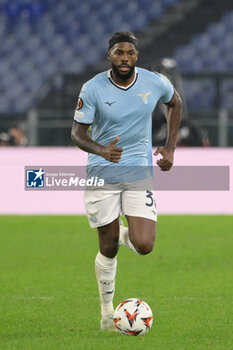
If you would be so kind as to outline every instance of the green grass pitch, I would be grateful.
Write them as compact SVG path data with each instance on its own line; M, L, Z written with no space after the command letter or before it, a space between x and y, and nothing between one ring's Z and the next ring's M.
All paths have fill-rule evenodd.
M87 217L71 217L41 216L30 217L0 216L0 350L7 350L87 350L145 349L166 350L218 349L225 350L233 349L232 315L233 307L233 261L232 257L233 235L233 216L159 216L156 245L153 253L146 256L139 256L121 246L118 256L118 271L116 284L115 305L129 297L141 297L151 306L154 316L154 323L149 333L140 337L124 336L119 333L99 332L99 301L94 271L94 259L98 250L96 232L88 227Z

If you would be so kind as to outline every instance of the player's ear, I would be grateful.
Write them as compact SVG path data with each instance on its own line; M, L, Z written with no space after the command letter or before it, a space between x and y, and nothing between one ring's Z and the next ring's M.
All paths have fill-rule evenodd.
M111 52L112 51L108 51L107 54L107 59L110 60Z

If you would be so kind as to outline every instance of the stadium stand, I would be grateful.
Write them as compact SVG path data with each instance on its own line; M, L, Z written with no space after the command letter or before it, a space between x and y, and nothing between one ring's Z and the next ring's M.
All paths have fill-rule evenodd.
M140 44L140 52L138 65L153 70L156 62L165 58L173 58L177 63L178 70L181 72L189 116L211 127L213 131L213 143L217 145L217 133L216 129L217 111L223 108L229 111L233 108L233 0L211 0L211 8L209 0L159 0L155 1L145 0L111 0L107 2L102 0L0 0L0 123L3 130L21 123L28 130L34 121L29 116L32 107L36 108L41 128L37 140L30 144L47 145L48 139L51 145L63 145L69 137L70 119L82 84L100 71L108 69L109 65L105 58L108 40L112 33L118 30L129 30L136 33ZM54 135L54 128L58 129Z
M176 52L174 57L183 72L186 71L192 72L194 71L199 72L204 70L206 71L217 72L233 71L233 66L232 62L233 54L232 56L233 48L233 11L225 14L220 22L209 25L205 33L193 36L188 46L179 48Z
M58 72L80 74L87 66L96 64L102 57L107 48L106 46L109 36L115 31L119 29L119 21L123 30L137 31L143 29L153 20L160 18L168 8L175 5L180 0L160 0L152 3L148 0L136 0L128 2L121 0L107 2L103 0L94 0L90 1L72 0L67 1L57 0L46 0L42 1L36 0L6 0L0 2L0 33L5 39L0 49L0 93L0 112L21 112L27 109L38 91L46 80Z
M188 72L202 73L200 72L211 73L233 73L233 11L224 14L220 22L210 24L204 33L193 36L188 45L178 48L174 56L180 70L184 73ZM210 109L215 106L216 88L216 81L205 79L193 80L185 79L185 90L189 108L194 109ZM233 78L225 78L227 79L222 79L220 88L221 92L221 107L228 109L232 109L233 91Z

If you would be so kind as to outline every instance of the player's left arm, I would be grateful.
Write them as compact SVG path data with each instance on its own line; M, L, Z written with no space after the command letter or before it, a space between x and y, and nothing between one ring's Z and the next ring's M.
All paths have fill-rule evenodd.
M175 151L178 134L182 113L182 101L176 89L172 98L169 102L164 104L167 106L166 120L167 118L167 136L166 145L163 147L158 147L154 155L162 154L163 158L157 160L157 165L158 164L162 171L166 171L170 170L173 164L174 156L174 151Z

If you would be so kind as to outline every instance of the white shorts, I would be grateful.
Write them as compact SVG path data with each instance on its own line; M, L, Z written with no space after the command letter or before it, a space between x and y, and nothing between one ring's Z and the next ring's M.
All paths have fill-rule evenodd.
M121 215L136 216L150 219L157 222L157 216L156 205L153 191L145 190L114 190L98 190L86 190L84 194L84 200L90 226L92 228L96 227L100 227L109 224Z

